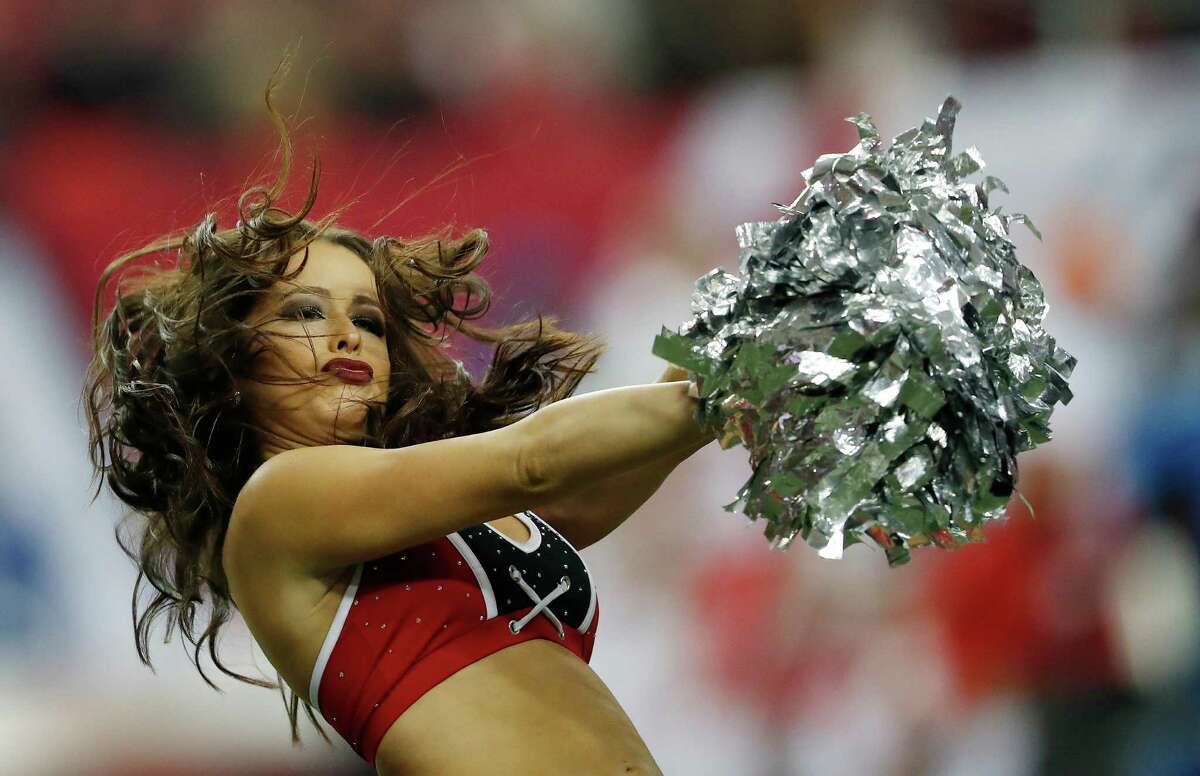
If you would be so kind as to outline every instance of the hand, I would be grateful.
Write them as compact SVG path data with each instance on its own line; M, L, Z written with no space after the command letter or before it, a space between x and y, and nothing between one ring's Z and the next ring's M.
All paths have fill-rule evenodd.
M682 381L689 379L689 374L687 370L669 363L667 368L657 381L658 383Z

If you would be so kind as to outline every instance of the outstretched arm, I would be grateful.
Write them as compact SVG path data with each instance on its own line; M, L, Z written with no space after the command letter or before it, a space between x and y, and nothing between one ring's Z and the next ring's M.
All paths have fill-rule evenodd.
M596 542L618 527L655 493L669 474L681 463L712 440L706 440L698 444L691 444L675 450L639 468L590 483L568 496L533 510L565 536L577 550ZM687 372L671 364L656 383L687 380Z

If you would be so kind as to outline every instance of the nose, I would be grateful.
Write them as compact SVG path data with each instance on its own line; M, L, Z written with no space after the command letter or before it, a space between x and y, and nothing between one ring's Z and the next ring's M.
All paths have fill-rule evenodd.
M333 334L329 337L330 349L335 352L356 352L361 348L362 334L348 317L343 315L340 322L346 326L337 333Z

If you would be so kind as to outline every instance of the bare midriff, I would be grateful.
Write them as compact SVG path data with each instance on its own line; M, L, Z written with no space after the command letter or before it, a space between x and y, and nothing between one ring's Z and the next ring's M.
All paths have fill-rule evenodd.
M375 765L380 776L459 776L512 773L533 776L571 774L627 776L661 773L650 752L619 703L589 665L561 645L544 639L535 639L508 647L466 666L423 695L393 723L379 745Z

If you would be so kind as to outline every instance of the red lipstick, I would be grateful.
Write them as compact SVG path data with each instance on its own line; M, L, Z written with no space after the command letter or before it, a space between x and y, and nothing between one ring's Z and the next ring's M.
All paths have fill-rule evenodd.
M326 363L322 370L332 372L344 381L353 383L362 384L370 382L373 377L373 368L365 362L346 358L335 358Z

